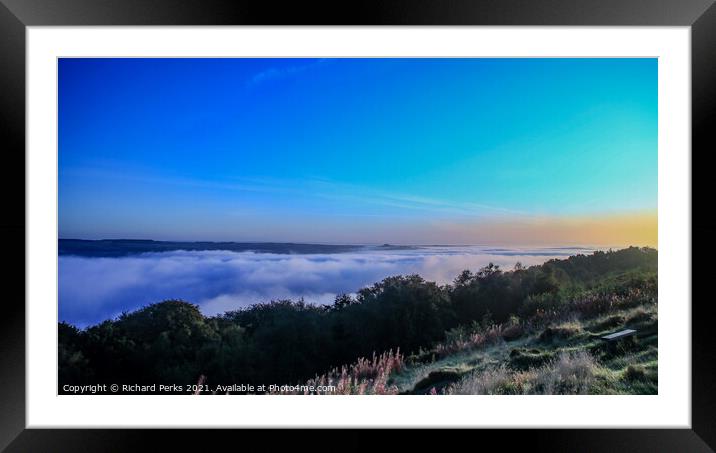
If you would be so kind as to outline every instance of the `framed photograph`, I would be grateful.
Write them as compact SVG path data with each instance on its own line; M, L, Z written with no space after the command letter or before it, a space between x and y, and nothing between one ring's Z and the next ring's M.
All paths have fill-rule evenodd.
M8 133L5 232L11 257L25 264L8 266L5 287L14 289L2 321L2 446L11 451L70 451L81 442L92 449L131 449L167 434L184 446L203 445L196 428L481 428L497 441L499 428L517 429L515 438L549 451L576 444L591 451L711 451L716 446L714 376L707 298L693 290L708 281L707 266L692 261L693 253L706 257L716 221L710 209L696 212L694 202L708 192L700 162L711 149L716 72L716 10L711 1L607 2L387 2L359 8L349 16L313 4L277 9L248 2L2 2L2 113Z

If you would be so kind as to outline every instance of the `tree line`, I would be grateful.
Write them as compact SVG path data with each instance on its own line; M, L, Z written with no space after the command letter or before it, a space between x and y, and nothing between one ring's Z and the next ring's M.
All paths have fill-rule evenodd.
M357 296L339 295L331 305L314 305L301 300L277 300L210 317L203 316L197 305L177 300L159 302L81 330L64 322L59 323L59 389L65 384L131 383L148 384L193 384L203 374L208 384L296 384L332 368L371 354L398 348L407 353L415 352L445 338L445 333L458 326L486 320L501 323L515 316L529 317L546 306L567 303L575 290L594 287L611 275L657 273L657 250L631 247L626 249L574 256L526 268L518 264L513 270L505 271L492 264L476 271L464 270L448 285L439 285L417 275L393 276L358 291Z

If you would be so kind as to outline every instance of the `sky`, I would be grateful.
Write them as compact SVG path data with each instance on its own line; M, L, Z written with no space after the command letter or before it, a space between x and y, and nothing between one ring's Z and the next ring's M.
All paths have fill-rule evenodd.
M378 244L590 245L594 246L657 245L657 59L59 59L59 237L64 238L128 238L166 240L255 241Z

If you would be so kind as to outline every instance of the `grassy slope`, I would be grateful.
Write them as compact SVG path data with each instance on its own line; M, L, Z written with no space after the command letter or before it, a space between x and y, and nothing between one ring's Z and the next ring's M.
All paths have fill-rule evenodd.
M613 311L597 317L580 319L573 315L538 328L527 328L520 337L509 340L501 338L489 344L472 347L433 359L437 355L435 349L408 359L408 364L399 372L392 375L388 383L397 386L400 393L416 394L429 393L434 389L438 393L480 393L503 394L559 393L622 394L656 394L658 381L657 364L657 304L643 304L636 307ZM637 340L631 344L626 342L610 352L598 337L624 328L637 328ZM569 386L569 380L579 381ZM558 385L550 387L546 382Z
M503 325L473 325L448 332L444 341L427 350L405 357L399 352L387 352L370 360L362 359L351 365L335 369L308 382L312 385L330 384L337 387L330 394L654 394L658 392L658 333L656 272L641 274L617 273L603 279L602 286L577 292L547 312L535 313L526 320L515 318ZM608 347L599 337L627 328L638 330L636 338L621 341L616 347Z

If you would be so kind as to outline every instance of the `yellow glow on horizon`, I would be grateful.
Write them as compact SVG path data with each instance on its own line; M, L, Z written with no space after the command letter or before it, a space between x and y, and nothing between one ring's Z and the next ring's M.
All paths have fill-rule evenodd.
M448 227L452 232L453 238L466 243L518 244L523 245L586 245L615 247L622 246L647 246L656 248L658 244L658 223L657 212L647 212L585 216L525 218L506 219L482 222L471 225L455 225Z

